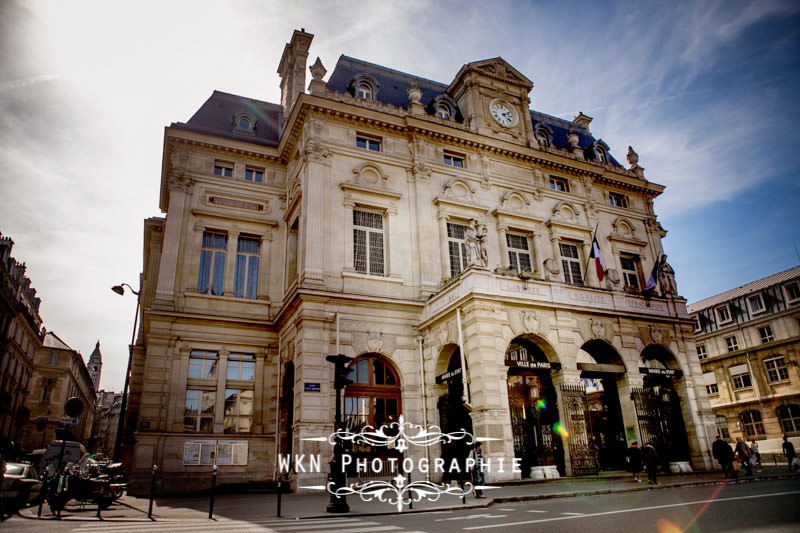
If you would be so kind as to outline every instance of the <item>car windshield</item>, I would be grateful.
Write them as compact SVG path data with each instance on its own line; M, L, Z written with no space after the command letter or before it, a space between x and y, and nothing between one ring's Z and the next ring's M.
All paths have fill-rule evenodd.
M23 474L24 469L24 465L12 464L6 464L5 474L10 475L18 476Z

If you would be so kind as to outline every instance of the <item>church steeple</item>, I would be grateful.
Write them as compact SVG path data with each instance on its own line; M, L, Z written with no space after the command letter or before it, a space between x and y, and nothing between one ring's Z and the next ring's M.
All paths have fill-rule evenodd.
M90 356L87 366L92 383L95 391L99 390L99 386L102 364L102 356L101 354L98 340L95 348Z

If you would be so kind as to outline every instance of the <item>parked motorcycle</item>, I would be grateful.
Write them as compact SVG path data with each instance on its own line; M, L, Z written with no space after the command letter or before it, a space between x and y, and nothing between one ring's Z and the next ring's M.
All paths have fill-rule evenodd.
M83 456L78 464L68 463L61 472L48 471L45 491L49 507L54 514L60 512L69 501L74 499L79 502L95 504L101 509L107 509L124 491L127 484L118 482L118 477L125 474L114 473L115 478L113 483L108 470L108 465L94 461L88 454ZM117 470L116 466L112 471Z

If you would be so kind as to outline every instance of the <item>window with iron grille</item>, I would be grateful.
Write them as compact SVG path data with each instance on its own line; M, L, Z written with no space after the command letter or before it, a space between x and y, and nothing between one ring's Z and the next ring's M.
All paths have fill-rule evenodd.
M708 357L707 350L704 344L700 344L696 346L696 348L698 359L701 360L705 359Z
M464 239L467 226L465 225L447 222L448 243L450 262L450 273L451 277L455 277L467 267L466 247Z
M638 255L624 253L620 253L620 259L621 267L625 286L635 289L640 289L641 285L641 272L640 261Z
M738 342L735 336L730 336L725 338L725 340L727 347L728 351L731 352L735 351L739 349Z
M727 418L723 415L718 415L716 418L716 425L717 431L721 438L725 439L729 439L730 435L727 423Z
M384 276L384 242L383 215L377 212L362 210L353 210L354 236L354 269L360 273L378 276Z
M762 344L763 343L773 342L774 338L773 332L771 326L767 325L758 329Z
M219 295L223 294L224 275L227 244L227 234L221 232L205 231L202 238L202 244L199 273L198 276L198 292Z
M789 381L789 376L788 369L785 363L784 357L771 358L763 361L767 375L767 378L770 383L784 381Z
M583 286L583 281L581 267L577 246L571 244L559 243L559 246L562 259L562 266L564 273L566 283Z
M507 243L510 267L518 272L523 271L532 271L531 263L532 264L528 241L527 237L518 234L506 233L506 239Z
M759 411L745 411L740 416L743 434L748 438L754 438L764 433L764 431L761 414Z
M793 404L779 406L776 410L779 419L784 433L791 433L800 432L800 406Z
M260 238L240 236L238 239L234 283L234 296L255 299L257 295L258 276L260 251Z

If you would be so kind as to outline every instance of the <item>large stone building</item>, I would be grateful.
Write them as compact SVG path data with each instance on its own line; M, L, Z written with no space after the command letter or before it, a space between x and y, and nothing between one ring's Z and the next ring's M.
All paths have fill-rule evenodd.
M800 353L800 270L799 266L688 305L689 316L694 320L696 349L703 373L703 381L716 417L717 433L731 442L737 437L760 440L760 452L781 453L782 436L787 435L800 447L800 373L797 366Z
M11 256L13 241L7 236L0 235L0 448L18 447L20 438L24 437L24 426L30 418L30 412L26 404L29 394L29 387L34 374L34 359L38 348L41 344L43 332L42 321L39 315L40 298L38 298L29 278L25 274L26 266Z
M353 430L398 419L451 431L462 428L491 439L486 451L489 458L521 461L521 472L489 472L490 480L575 474L619 467L627 442L652 440L659 446L664 462L707 468L714 425L694 347L692 325L665 261L658 293L643 292L665 234L653 211L653 201L664 188L645 179L634 150L628 148L626 169L589 130L591 119L581 113L570 122L530 109L531 81L499 57L464 65L450 83L440 83L341 55L329 79L319 59L310 68L312 79L305 93L307 58L313 35L296 30L279 63L280 105L216 91L186 123L174 123L165 129L160 206L166 217L145 220L141 327L135 348L122 454L132 473L132 491L148 491L153 463L160 467L159 490L173 492L208 486L212 463L219 465L219 483L273 479L279 453L321 454L325 466L332 448L309 439L331 434L334 411L333 367L324 357L341 353L354 358L343 406L346 424ZM439 445L406 449L407 458L450 456L464 451ZM398 454L397 449L364 446L356 451L369 458ZM298 472L293 480L320 485L325 474Z

